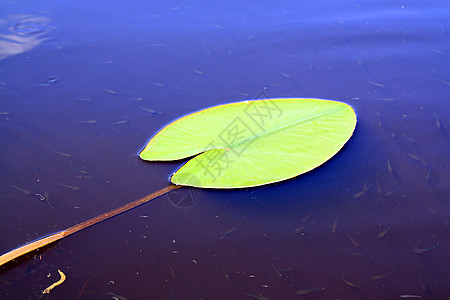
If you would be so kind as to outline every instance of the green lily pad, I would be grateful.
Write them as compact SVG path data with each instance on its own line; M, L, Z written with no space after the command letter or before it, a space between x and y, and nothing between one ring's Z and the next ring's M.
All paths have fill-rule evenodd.
M356 125L356 116L352 107L344 103L335 101L315 99L285 98L287 99L276 99L254 100L221 105L205 109L185 116L172 122L157 133L140 153L142 159L152 161L178 160L196 155L173 174L171 180L173 184L209 188L237 188L250 187L282 181L309 171L321 165L335 155L351 137Z

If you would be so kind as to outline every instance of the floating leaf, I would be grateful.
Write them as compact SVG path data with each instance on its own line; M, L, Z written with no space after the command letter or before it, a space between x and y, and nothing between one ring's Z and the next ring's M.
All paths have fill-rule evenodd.
M170 178L175 185L170 185L153 193L63 230L26 244L0 255L0 266L28 253L148 202L185 185L210 188L232 188L256 186L284 180L306 172L322 164L339 151L351 136L356 125L356 116L352 108L344 103L326 100L312 99L269 99L233 103L209 108L183 117L168 125L155 135L140 154L141 158L147 160L176 160L199 154L185 164ZM321 288L306 290L298 290L297 294L308 294ZM65 280L61 272L61 280L50 286L48 290ZM438 246L414 251L420 254ZM25 193L32 193L19 187L12 186ZM224 238L236 228L238 224L222 237Z
M336 154L350 138L356 125L356 115L352 108L344 103L329 100L292 98L290 99L274 99L256 100L233 103L212 107L187 115L167 125L152 138L140 154L141 159L152 161L178 160L199 154L186 163L172 175L171 180L174 184L210 188L236 188L258 186L288 179L316 168Z

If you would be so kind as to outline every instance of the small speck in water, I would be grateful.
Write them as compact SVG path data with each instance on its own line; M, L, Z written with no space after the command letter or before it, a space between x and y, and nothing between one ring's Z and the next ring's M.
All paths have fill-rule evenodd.
M59 80L57 77L50 77L40 83L40 86L50 86L55 84L60 81Z

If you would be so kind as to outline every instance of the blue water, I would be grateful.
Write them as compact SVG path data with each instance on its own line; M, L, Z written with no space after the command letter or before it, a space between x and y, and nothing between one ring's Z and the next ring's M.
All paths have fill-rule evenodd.
M85 2L73 1L0 1L0 254L24 243L68 227L169 185L168 177L183 162L147 163L136 157L149 138L164 125L181 116L212 105L258 98L305 97L341 100L355 107L359 121L354 136L337 156L318 169L288 181L253 189L221 191L183 188L136 209L0 267L0 299L36 299L44 289L59 279L58 268L68 276L65 282L52 290L49 298L74 299L252 299L397 299L406 294L429 299L442 299L449 296L450 210L449 140L450 44L450 9L447 1L258 1L187 2L183 1Z

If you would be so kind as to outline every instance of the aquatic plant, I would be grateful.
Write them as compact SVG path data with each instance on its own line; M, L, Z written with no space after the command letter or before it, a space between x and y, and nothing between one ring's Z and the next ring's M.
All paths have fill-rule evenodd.
M289 98L291 99L276 99L254 100L221 105L205 109L185 116L172 122L157 133L140 153L141 159L153 161L177 160L194 156L173 174L170 179L173 184L137 200L61 231L42 238L24 245L0 256L0 266L22 255L47 245L86 228L129 210L183 186L191 186L205 188L243 188L264 185L288 179L309 171L321 165L335 155L351 137L356 125L356 116L354 110L345 103L327 100Z

